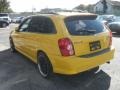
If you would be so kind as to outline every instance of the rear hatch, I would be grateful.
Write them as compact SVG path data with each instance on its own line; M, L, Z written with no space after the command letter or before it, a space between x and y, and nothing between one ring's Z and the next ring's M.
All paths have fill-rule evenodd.
M73 16L65 18L65 24L68 31L69 32L71 41L72 41L75 52L75 55L78 56L94 53L108 48L109 46L109 32L105 26L100 22L96 20L96 16Z

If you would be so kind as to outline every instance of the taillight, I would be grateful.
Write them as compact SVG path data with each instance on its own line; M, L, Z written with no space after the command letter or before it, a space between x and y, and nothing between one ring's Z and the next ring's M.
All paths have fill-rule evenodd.
M110 36L109 42L109 46L113 45L112 44L112 32L110 30L109 38Z
M63 56L71 56L75 54L72 42L71 41L69 38L61 38L63 39L59 39L58 42L59 48L62 55Z
M106 28L109 32L109 46L113 45L112 44L112 32L106 24L105 26Z

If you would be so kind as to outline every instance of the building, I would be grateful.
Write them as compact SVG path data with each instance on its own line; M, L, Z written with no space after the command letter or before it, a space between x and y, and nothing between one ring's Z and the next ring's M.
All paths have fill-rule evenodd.
M120 2L118 1L105 0L101 0L95 4L94 7L94 12L98 14L110 14L120 15ZM103 1L106 1L106 7L107 5L106 9L106 12L104 13L104 6Z

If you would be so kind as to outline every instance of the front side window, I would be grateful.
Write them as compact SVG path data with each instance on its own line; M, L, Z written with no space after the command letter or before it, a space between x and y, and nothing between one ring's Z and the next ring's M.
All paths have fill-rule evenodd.
M25 20L24 20L22 24L20 25L19 30L21 32L27 32L28 30L28 29L31 19L30 18Z

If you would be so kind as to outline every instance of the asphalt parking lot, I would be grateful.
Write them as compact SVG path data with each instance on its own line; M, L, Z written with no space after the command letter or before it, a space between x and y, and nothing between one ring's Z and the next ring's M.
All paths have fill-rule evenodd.
M11 53L9 47L9 41L8 39L10 31L14 29L17 25L12 24L11 26L3 29L0 29L0 90L120 90L120 36L116 34L114 34L113 41L113 43L116 49L115 56L115 57L111 62L110 64L106 64L102 65L99 71L95 73L87 72L80 74L72 76L68 76L55 74L51 79L45 79L40 76L36 68L36 65L29 60L25 57L19 53Z

